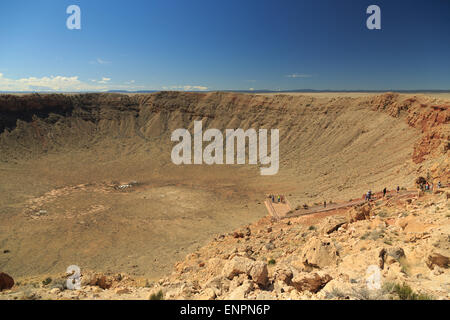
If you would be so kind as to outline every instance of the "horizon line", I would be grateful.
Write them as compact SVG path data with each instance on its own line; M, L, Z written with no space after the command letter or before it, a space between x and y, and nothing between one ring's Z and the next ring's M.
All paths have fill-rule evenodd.
M169 92L195 92L200 93L223 92L252 93L288 93L302 92L309 93L317 92L319 93L323 92L350 93L359 93L357 92L366 93L393 92L404 93L426 93L430 92L435 93L450 93L450 89L343 89L339 90L331 89L304 89L282 90L260 89L255 90L231 89L203 90L156 90L150 89L148 90L119 90L93 91L89 90L73 91L38 90L34 91L29 90L27 91L4 91L0 90L0 94L29 94L33 93L54 94L79 93L146 93Z

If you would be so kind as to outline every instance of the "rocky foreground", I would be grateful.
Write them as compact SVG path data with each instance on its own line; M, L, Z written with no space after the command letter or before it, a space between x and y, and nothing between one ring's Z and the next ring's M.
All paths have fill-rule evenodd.
M134 278L121 274L100 274L93 272L83 272L81 290L66 290L66 275L36 279L18 279L12 289L0 292L0 299L440 299L450 299L450 206L449 202L450 192L448 188L414 196L392 196L356 207L278 221L272 221L266 218L227 235L221 235L204 247L186 257L184 261L177 263L171 275L156 282ZM381 272L381 282L367 283L377 269Z

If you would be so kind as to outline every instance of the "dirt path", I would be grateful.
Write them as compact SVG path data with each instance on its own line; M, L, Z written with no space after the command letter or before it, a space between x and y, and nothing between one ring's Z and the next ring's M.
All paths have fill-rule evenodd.
M270 200L266 200L265 203L266 207L269 212L269 214L275 218L277 220L279 220L288 216L288 215L292 210L291 206L289 202L286 198L284 198L284 202L277 203Z
M335 210L359 205L364 203L367 201L364 199L355 199L347 202L327 204L327 207L319 206L314 206L307 209L299 209L292 212L289 205L288 210L280 204L273 204L268 199L265 203L270 215L276 220L296 217L318 213L331 211ZM397 198L395 199L416 195L418 191L407 190L403 190L398 193L395 191L391 191L387 193L387 196L391 196L391 198ZM371 201L374 201L383 199L382 193L376 193Z

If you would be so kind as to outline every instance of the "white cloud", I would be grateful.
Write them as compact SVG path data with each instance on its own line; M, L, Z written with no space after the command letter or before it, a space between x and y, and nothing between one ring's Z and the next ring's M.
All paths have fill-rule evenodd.
M102 77L102 79L100 80L92 80L90 81L95 82L101 84L107 84L110 80L111 82L111 78Z
M199 86L185 85L183 86L168 86L170 87L164 86L161 88L164 90L175 90L192 91L204 91L208 90L208 87L204 86Z
M304 74L294 73L292 74L286 75L286 77L291 78L309 78L313 76L309 74Z
M104 60L100 58L97 58L95 61L91 61L88 63L93 64L98 64L102 65L109 64L112 62Z
M123 84L110 84L111 78L104 77L100 80L91 80L92 83L87 83L79 80L78 76L45 76L40 78L32 77L16 79L12 79L4 77L4 74L0 73L0 91L56 91L65 92L88 91L104 91L116 89L129 90L139 90L145 88L142 86Z
M91 79L84 81L80 80L78 76L67 76L55 75L40 77L29 77L16 79L5 77L4 73L0 73L0 91L46 91L67 92L90 91L126 90L132 91L145 90L158 90L153 86L146 86L137 84L135 80L128 81L118 84L116 83L112 83L112 78L108 77L101 77L101 79ZM195 85L178 85L176 86L162 87L162 90L198 91L205 91L209 89L207 86Z
M108 89L104 86L93 85L85 83L79 80L77 76L66 77L64 76L45 76L40 78L34 77L15 79L6 78L3 74L0 74L0 90L3 91L85 91L92 90L99 91Z

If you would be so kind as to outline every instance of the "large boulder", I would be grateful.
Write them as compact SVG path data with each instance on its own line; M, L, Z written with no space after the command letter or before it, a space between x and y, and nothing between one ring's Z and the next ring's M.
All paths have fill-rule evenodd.
M225 299L226 300L245 300L247 294L253 289L253 285L252 282L247 280L240 286L234 289Z
M236 276L240 274L249 274L249 273L254 261L245 257L235 256L234 258L226 262L222 270L222 275L231 280L232 279Z
M316 238L311 238L305 245L302 251L301 258L301 262L305 267L310 268L323 268L327 266L337 266L339 259L339 253L333 241L329 240L323 240Z
M347 223L347 219L345 217L341 216L331 216L326 218L322 221L318 227L318 231L321 233L327 234L331 234L333 232L338 230L339 228Z
M1 272L0 273L0 291L7 290L11 289L14 285L14 281L12 277L5 273Z
M267 264L261 261L255 261L251 259L239 256L235 256L233 259L228 261L224 266L222 270L222 275L227 278L231 280L236 276L241 274L245 274L251 277L254 282L260 285L265 286L268 281L268 273Z
M277 266L274 271L273 274L273 278L277 281L279 281L286 284L287 285L291 285L292 277L293 279L293 274L292 269L287 266L281 265L283 266Z
M99 273L94 273L96 274L83 275L82 280L82 285L95 286L99 287L102 289L109 289L112 287L115 280L113 277L104 275L105 274Z
M354 207L347 212L347 219L349 223L352 223L357 221L369 219L370 217L371 212L371 208L370 204L366 204L355 207Z
M398 261L406 257L404 251L401 247L392 247L387 250L387 255L393 258Z
M449 268L450 262L450 258L438 253L434 253L430 255L429 255L426 261L427 266L432 270L433 270L435 266L437 266L443 268Z
M249 273L250 276L254 282L262 286L266 285L268 281L268 271L267 264L261 261L258 261L253 263Z
M319 292L328 282L332 280L332 278L329 274L321 273L323 274L317 273L313 273L301 272L296 274L295 274L292 280L292 286L296 288L299 291L308 291L314 293Z
M405 233L412 233L416 234L425 232L432 228L434 225L430 223L426 223L422 221L416 217L412 216L408 216L403 218L398 218L395 223L396 226L401 228Z

